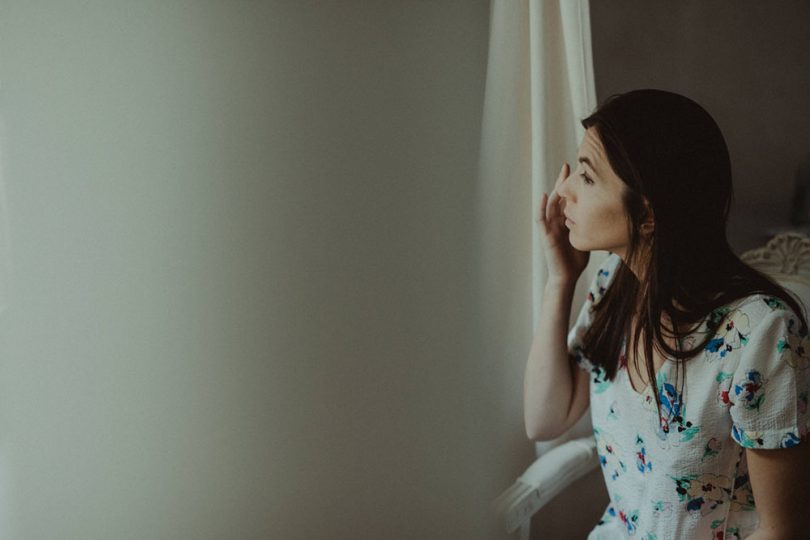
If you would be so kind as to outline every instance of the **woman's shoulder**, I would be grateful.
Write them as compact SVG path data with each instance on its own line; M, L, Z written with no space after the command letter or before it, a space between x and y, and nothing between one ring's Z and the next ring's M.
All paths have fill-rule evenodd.
M723 307L727 309L736 309L759 313L766 315L775 312L786 312L793 313L792 309L784 299L773 295L762 293L752 293L732 301L728 303Z
M608 254L599 265L597 272L590 286L588 300L594 303L598 302L603 296L615 277L617 271L622 261L620 256L609 251Z
M600 270L610 271L611 270L615 270L620 265L622 261L621 257L617 254L612 252L607 252L607 254L604 258L600 264Z
M753 293L737 299L722 306L712 311L707 320L707 329L712 329L712 320L716 323L725 320L725 326L732 326L743 332L749 332L766 320L781 319L786 321L798 320L797 314L783 298L763 293Z

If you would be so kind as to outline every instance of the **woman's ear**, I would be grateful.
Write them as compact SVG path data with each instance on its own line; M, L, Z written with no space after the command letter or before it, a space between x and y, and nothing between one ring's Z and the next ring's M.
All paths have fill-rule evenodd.
M647 235L651 234L654 231L655 227L654 213L651 205L645 197L644 202L645 211L643 220L640 226L640 230L642 234Z

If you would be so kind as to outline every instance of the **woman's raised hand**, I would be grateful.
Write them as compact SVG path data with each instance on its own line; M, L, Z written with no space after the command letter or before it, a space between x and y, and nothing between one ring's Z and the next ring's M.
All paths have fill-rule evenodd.
M572 283L577 280L587 265L591 252L578 250L571 245L568 238L569 231L565 224L565 217L563 213L565 201L559 194L560 185L564 182L570 173L568 164L564 163L554 187L550 196L543 192L539 207L539 215L537 221L540 225L549 273L549 280L557 280Z

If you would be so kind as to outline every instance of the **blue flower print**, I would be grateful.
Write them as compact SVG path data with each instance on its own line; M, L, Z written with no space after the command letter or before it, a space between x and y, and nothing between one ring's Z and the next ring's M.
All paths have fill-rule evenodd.
M649 460L643 439L637 433L636 442L636 453L635 457L636 461L636 466L642 475L652 470L652 464Z
M732 437L737 443L746 448L758 448L764 446L764 438L760 432L749 430L745 430L736 424L732 424Z
M661 402L662 414L659 420L658 437L663 441L667 441L673 430L681 435L677 442L686 442L691 440L700 430L699 426L694 426L691 421L685 421L684 416L685 412L685 408L683 403L682 394L678 393L674 385L667 381L666 374L660 372L657 378L657 385L659 389L659 398Z
M625 526L627 531L628 535L634 535L636 532L639 516L638 510L634 510L629 513L625 513L624 511L619 511L619 517Z
M609 474L611 480L615 480L627 470L625 463L618 457L624 455L624 451L615 441L609 433L605 433L596 426L593 430L596 441L596 445L599 462L603 470Z
M706 345L704 354L705 360L710 362L719 359L724 359L729 353L746 345L750 331L750 320L747 314L736 309L731 311L727 308L721 308L711 313L706 323L707 331L714 331L714 336ZM727 314L724 325L719 326L720 319Z
M764 389L764 384L767 382L757 370L749 370L746 375L743 381L734 385L733 392L736 398L735 404L749 410L758 410L765 398Z
M610 272L600 268L595 279L596 285L596 290L589 290L587 298L592 303L597 303L603 297L606 290L607 282Z
M789 432L784 435L782 440L780 443L780 448L789 448L798 445L802 439L807 437L807 427L800 431L800 436L793 432Z
M604 392L612 383L607 378L606 370L601 366L592 364L584 355L584 351L581 345L576 344L572 349L574 361L579 365L587 369L591 373L593 385L593 391L597 394Z

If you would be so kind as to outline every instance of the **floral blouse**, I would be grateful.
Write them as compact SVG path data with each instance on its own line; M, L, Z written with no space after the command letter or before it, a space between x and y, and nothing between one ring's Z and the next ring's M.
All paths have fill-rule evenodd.
M613 253L602 264L576 322L568 336L568 349L578 366L590 373L590 410L599 459L610 499L601 519L588 536L589 540L635 537L644 540L689 539L741 539L751 534L759 522L748 474L745 448L772 449L807 443L810 378L810 337L799 335L800 322L793 311L779 299L756 293L713 311L695 332L680 341L685 350L702 341L710 330L714 336L701 354L687 361L681 369L678 386L682 386L682 393L675 387L675 360L667 359L657 373L655 386L662 405L660 421L650 384L640 394L630 386L623 346L616 378L608 381L604 369L594 365L582 354L582 338L592 319L591 307L601 299L622 259ZM727 312L731 314L722 327L716 325Z

